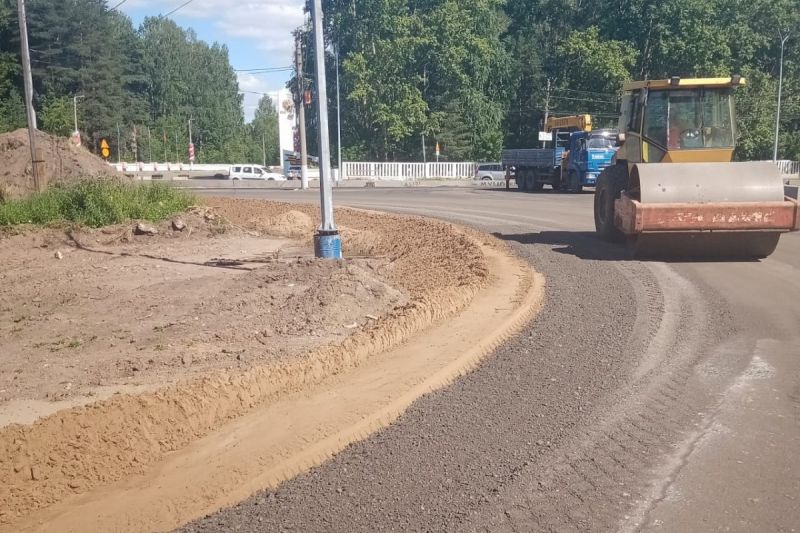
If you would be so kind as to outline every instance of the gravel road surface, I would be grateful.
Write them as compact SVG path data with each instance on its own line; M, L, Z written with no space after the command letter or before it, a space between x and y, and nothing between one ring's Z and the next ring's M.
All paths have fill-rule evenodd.
M763 262L691 263L625 261L623 249L601 244L593 235L591 194L527 194L514 191L435 188L431 189L337 190L334 199L339 204L439 217L480 228L503 239L547 277L547 299L541 314L524 332L501 347L480 368L448 388L421 398L398 422L365 441L353 445L327 463L282 485L276 492L261 492L239 505L185 526L182 531L349 531L800 531L800 311L800 235L784 236L776 254ZM316 202L318 191L237 191L238 196Z

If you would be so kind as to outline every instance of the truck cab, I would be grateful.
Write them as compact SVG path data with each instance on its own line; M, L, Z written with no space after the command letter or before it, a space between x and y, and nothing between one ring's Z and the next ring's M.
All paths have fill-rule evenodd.
M572 189L585 186L592 187L596 185L597 178L602 171L610 165L617 149L617 134L610 130L596 130L591 132L575 132L570 135L568 153L566 160L565 182Z

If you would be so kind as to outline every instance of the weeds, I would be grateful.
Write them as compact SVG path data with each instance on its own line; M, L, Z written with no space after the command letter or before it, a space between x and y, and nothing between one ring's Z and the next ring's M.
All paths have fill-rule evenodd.
M71 185L54 187L46 191L22 200L14 200L0 203L0 226L10 226L22 224L33 224L42 225L59 222L70 222L92 227L99 227L123 222L132 219L139 219L155 222L185 210L196 202L195 196L165 184L140 185L114 181L86 181Z

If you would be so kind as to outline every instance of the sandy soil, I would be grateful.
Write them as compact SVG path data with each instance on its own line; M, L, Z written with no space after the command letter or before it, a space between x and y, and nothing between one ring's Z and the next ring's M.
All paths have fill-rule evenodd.
M4 338L0 372L0 426L13 422L32 422L37 415L64 407L55 400L87 401L117 391L142 390L217 369L239 369L304 353L315 346L340 341L355 329L405 301L404 295L379 279L378 273L387 261L359 259L343 263L310 260L308 247L285 239L258 236L198 215L180 217L187 226L183 231L174 230L169 222L160 225L158 235L133 235L131 224L94 231L50 230L27 233L4 239L0 254L0 338ZM280 218L272 226L280 231Z
M449 224L424 219L343 210L337 213L350 259L325 265L308 259L317 209L311 206L212 199L209 211L200 211L185 220L193 231L175 232L165 223L156 236L131 235L131 227L95 232L25 234L4 237L2 250L9 250L1 284L3 327L7 326L15 356L1 368L5 398L41 401L95 393L98 402L62 410L27 425L13 424L0 428L0 524L11 524L57 502L146 471L164 457L187 446L255 408L360 366L374 355L401 344L421 330L464 309L488 280L487 263L476 236ZM262 231L296 237L294 241L258 238ZM117 387L139 387L105 398L103 391ZM325 289L335 279L336 289Z
M36 131L37 148L42 150L45 162L45 171L44 182L51 184L89 178L108 177L123 179L123 175L111 167L104 161L83 147L76 147L66 138L62 138ZM34 191L28 129L20 129L13 132L0 134L0 198L19 198Z

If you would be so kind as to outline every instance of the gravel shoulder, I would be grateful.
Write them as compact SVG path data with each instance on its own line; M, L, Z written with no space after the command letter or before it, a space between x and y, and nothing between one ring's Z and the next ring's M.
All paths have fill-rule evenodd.
M545 303L535 322L500 347L474 371L451 386L419 399L396 423L364 441L352 445L324 465L232 507L181 528L187 532L223 531L623 531L792 530L800 519L796 504L798 465L793 459L797 441L797 296L797 236L786 236L773 259L752 263L665 264L622 261L619 250L599 244L592 233L591 196L429 190L394 192L338 192L338 203L410 213L428 213L495 233L548 278Z

